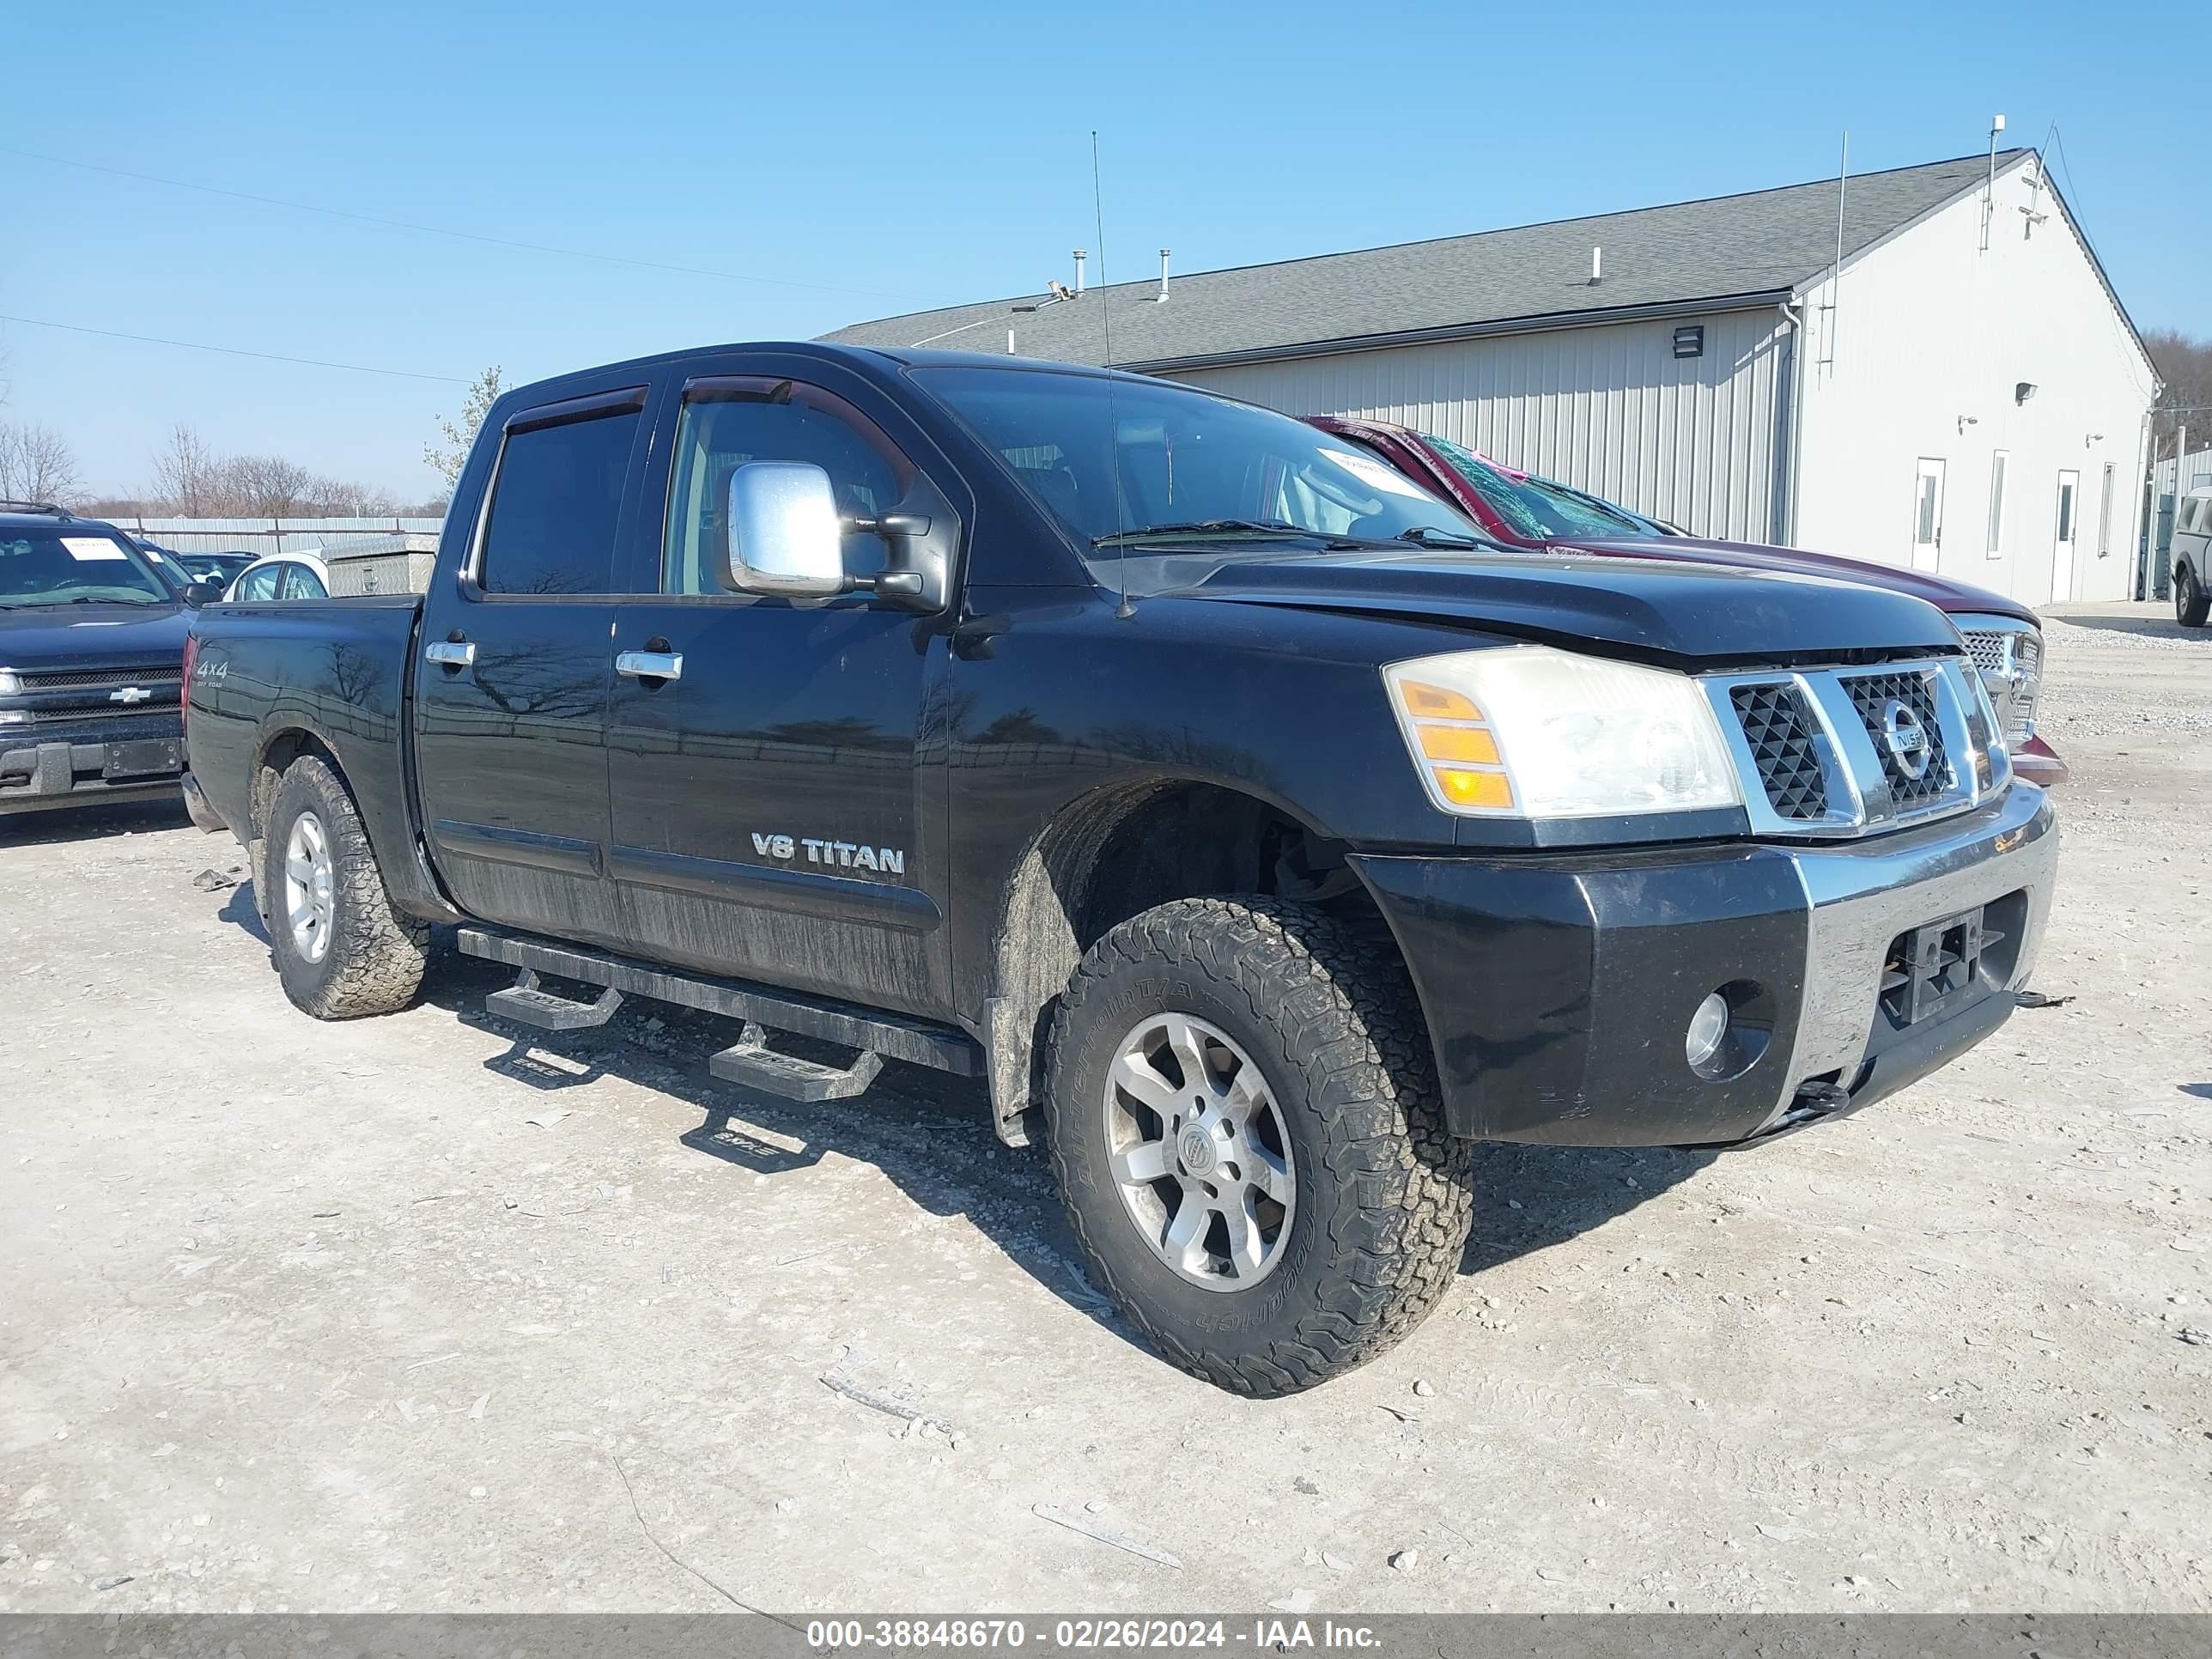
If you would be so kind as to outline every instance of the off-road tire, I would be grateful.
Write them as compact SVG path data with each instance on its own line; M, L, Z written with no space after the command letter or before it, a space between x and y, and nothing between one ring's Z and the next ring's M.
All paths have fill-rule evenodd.
M343 1020L396 1012L412 1002L422 978L429 943L429 925L393 909L354 801L343 784L323 759L308 755L295 762L283 775L271 804L257 878L276 962L286 994L295 1006L320 1020ZM304 960L294 943L283 906L285 854L294 822L309 810L318 817L327 836L333 867L335 905L328 947L319 963Z
M2177 620L2183 627L2194 628L2203 626L2212 611L2212 593L2209 593L2191 568L2185 566L2175 574L2173 587Z
M1057 1011L1050 1037L1045 1116L1062 1198L1095 1280L1161 1353L1182 1370L1232 1392L1267 1398L1308 1389L1375 1358L1413 1329L1442 1300L1461 1263L1472 1217L1472 1146L1446 1132L1429 1042L1410 983L1394 955L1315 908L1252 896L1176 900L1117 926L1085 953ZM1135 1022L1164 1011L1199 1017L1234 1039L1258 1064L1277 1101L1295 1159L1298 1200L1279 1261L1249 1288L1224 1292L1188 1283L1157 1255L1133 1223L1111 1173L1103 1102L1117 1045Z

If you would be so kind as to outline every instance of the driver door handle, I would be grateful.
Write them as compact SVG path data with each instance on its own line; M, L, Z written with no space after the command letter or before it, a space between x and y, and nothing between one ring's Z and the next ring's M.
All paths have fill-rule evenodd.
M682 678L683 657L679 652L626 651L617 654L614 665L618 674L634 678L675 681Z
M424 655L427 661L452 670L471 666L475 660L477 647L473 642L465 641L441 641L432 642L425 647Z

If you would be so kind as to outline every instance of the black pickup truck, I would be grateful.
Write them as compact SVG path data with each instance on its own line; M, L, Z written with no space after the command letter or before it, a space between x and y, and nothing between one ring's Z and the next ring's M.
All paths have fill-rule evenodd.
M714 1074L801 1100L856 1094L887 1057L981 1077L1004 1139L1046 1139L1091 1272L1170 1359L1227 1389L1268 1395L1310 1385L1376 1353L1430 1310L1459 1269L1472 1208L1470 1143L1483 1137L1596 1146L1741 1143L1866 1105L1987 1036L2012 1008L2048 910L2057 840L2043 792L2014 778L1993 713L1949 621L1917 599L1815 578L1576 556L1535 562L1485 545L1455 512L1364 452L1282 416L1141 377L999 357L782 343L633 361L510 392L492 410L459 485L427 597L210 607L198 616L188 671L189 805L248 843L287 994L325 1019L392 1011L415 994L433 923L458 924L459 949L518 969L497 1009L544 1028L593 1024L630 994L721 1012L744 1024ZM849 1065L793 1056L786 1032L840 1046Z

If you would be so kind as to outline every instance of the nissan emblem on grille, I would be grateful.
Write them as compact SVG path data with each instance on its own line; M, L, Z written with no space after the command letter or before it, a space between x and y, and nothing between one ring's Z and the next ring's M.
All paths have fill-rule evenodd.
M1917 715L1901 700L1892 696L1884 706L1882 716L1883 740L1892 757L1907 777L1917 781L1925 775L1930 763L1931 753L1925 728Z

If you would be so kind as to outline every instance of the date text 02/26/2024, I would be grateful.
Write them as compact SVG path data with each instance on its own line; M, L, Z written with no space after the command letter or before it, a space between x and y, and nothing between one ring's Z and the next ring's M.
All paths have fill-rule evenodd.
M1335 1649L1374 1651L1381 1643L1370 1626L1292 1619L1255 1618L1246 1626L1222 1619L1061 1619L1032 1631L1023 1620L1001 1619L823 1620L810 1621L805 1632L809 1647L824 1652L862 1649L877 1650L1030 1649L1065 1651L1214 1650L1239 1646L1255 1650Z

